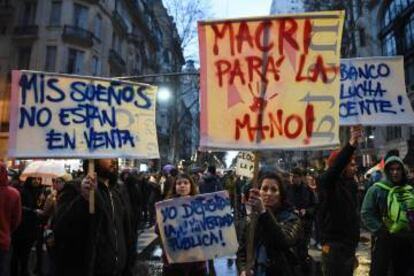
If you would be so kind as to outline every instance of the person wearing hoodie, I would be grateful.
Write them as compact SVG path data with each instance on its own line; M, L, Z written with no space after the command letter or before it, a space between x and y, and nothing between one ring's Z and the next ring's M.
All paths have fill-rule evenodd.
M351 134L349 142L339 151L333 151L328 158L328 169L320 176L318 184L318 194L320 199L318 213L321 231L322 257L322 269L323 275L348 276L352 276L356 263L356 259L355 255L360 235L359 220L358 211L359 211L357 198L358 196L357 184L354 178L356 171L356 163L353 155L359 140L362 136L362 126L353 126L350 130Z
M7 169L4 163L0 163L0 231L0 275L4 275L5 271L9 271L6 267L6 260L9 252L11 241L11 235L17 228L21 221L21 199L18 190L10 186L9 185L8 180Z
M380 184L376 183L368 189L362 204L361 213L362 222L372 234L371 262L370 271L370 275L381 276L389 275L390 270L392 270L391 274L397 276L414 275L414 267L413 263L414 257L414 234L413 229L396 233L392 233L385 223L388 211L387 203L389 190L380 185L385 185L390 188L398 186L402 187L408 184L408 180L403 161L398 156L390 156L385 161L384 172L384 176Z

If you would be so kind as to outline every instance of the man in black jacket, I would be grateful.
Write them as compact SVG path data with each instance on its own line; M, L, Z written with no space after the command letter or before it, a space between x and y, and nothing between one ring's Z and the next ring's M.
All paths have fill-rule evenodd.
M67 247L67 261L57 260L56 275L130 276L135 259L135 240L132 232L129 201L121 191L118 181L116 161L109 159L95 160L96 177L85 176L81 183L81 192L72 199L67 201L66 206L60 206L60 211L57 215L55 229L56 245L59 249L59 243L64 243ZM88 211L89 189L95 189L95 214L89 216ZM85 254L83 260L74 256L69 256L70 252L74 254ZM73 241L72 245L67 241Z
M320 201L319 215L321 226L322 256L322 269L324 275L346 276L353 275L353 271L356 264L355 252L358 244L360 232L359 225L359 214L357 199L357 184L354 178L356 171L356 164L353 155L359 140L362 136L362 126L351 127L351 136L349 142L339 151L333 151L328 159L328 168L326 172L321 175L318 189Z

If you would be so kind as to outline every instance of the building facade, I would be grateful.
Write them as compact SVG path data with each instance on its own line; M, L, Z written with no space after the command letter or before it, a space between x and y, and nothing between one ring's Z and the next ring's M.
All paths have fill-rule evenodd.
M362 1L364 0L352 0L353 8L352 13L354 20L354 24L348 28L352 30L355 37L355 57L376 56L395 56L399 55L404 57L404 64L406 87L407 93L413 107L414 107L414 0ZM411 166L414 165L413 154L414 150L413 146L414 132L414 128L409 126L399 126L398 125L385 127L370 127L369 132L366 136L375 152L368 152L365 158L383 157L390 149L399 149L400 153L400 157L404 158ZM369 153L376 154L378 156L371 157Z
M280 14L299 13L304 12L304 5L303 0L273 0L271 5L271 9L270 13L273 14Z
M150 74L164 71L174 71L184 63L181 50L177 45L178 35L172 20L167 14L161 0L54 0L50 1L42 0L0 0L0 139L0 156L5 157L7 150L11 69L25 69L73 74L112 77Z

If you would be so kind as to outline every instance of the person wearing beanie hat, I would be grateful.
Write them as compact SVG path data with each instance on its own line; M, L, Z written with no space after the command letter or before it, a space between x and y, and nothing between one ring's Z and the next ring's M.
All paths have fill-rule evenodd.
M359 223L357 197L357 184L354 178L356 171L356 165L353 155L359 141L362 136L362 126L354 126L349 129L351 133L349 142L339 151L333 151L328 159L328 167L325 173L320 176L318 188L319 202L318 218L320 222L322 253L322 269L323 275L348 276L352 276L356 263L355 254L359 239L360 234Z
M388 195L392 187L409 187L407 175L403 161L397 155L390 155L385 159L383 179L373 185L368 189L362 204L361 213L361 218L364 225L372 233L372 239L370 275L381 276L390 275L389 272L392 271L391 275L409 275L414 275L414 267L413 263L414 257L414 233L412 230L404 233L393 233L386 224L384 218L386 218L388 213Z
M9 185L8 180L7 169L4 163L0 163L0 231L0 276L7 271L6 266L6 257L8 254L11 242L11 235L13 231L17 228L21 221L21 215L22 211L20 194L17 190Z

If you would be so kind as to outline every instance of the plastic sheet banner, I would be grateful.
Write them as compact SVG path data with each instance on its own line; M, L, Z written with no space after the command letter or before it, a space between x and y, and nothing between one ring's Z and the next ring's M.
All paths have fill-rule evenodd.
M254 165L255 157L254 153L250 152L239 152L236 163L236 175L238 176L242 176L250 178L253 178L254 174Z
M232 214L230 200L227 190L213 193L199 195L191 197L181 197L163 201L156 203L157 222L160 232L162 243L169 263L181 263L210 260L222 256L233 255L237 251L238 247L233 215Z
M155 119L156 97L156 87L152 86L113 79L54 74L42 72L28 71L13 71L10 122L9 157L20 158L64 157L83 158L159 158Z
M231 149L240 150L321 148L338 145L339 119L339 92L340 78L339 74L340 50L344 13L340 11L331 11L271 17L239 19L228 19L221 21L200 22L198 27L201 65L200 74L201 81L200 104L200 147L206 149Z
M358 124L375 126L388 125L414 124L414 114L409 100L407 96L404 75L404 63L402 55L393 57L377 57L346 59L341 59L341 66L340 109L340 125L354 125Z

